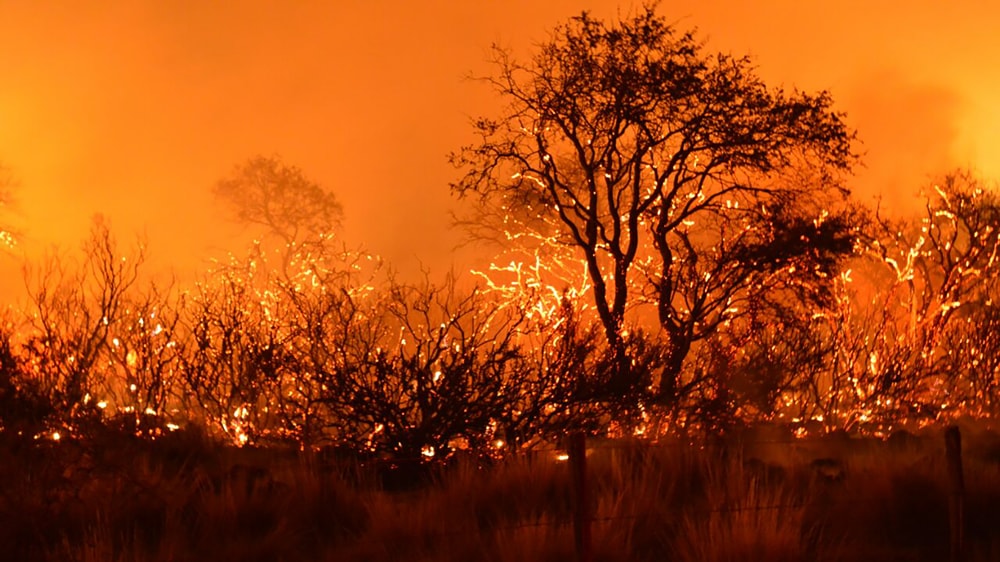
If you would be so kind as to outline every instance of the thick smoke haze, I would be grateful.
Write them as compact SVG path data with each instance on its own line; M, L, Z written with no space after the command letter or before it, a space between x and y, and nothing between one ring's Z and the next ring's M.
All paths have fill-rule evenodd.
M77 249L95 212L108 216L123 244L142 232L148 241L153 269L190 271L242 240L210 193L213 184L253 154L277 154L338 195L345 209L343 239L380 255L404 274L466 268L475 258L473 250L454 251L462 236L450 228L448 182L456 177L445 155L470 140L469 118L497 110L495 96L465 75L489 73L488 46L495 41L524 53L552 27L586 8L602 19L630 11L629 5L611 1L264 2L210 3L192 2L3 2L0 7L0 158L18 181L16 205L5 220L23 231L21 250L33 256L52 245ZM683 27L697 27L711 49L753 56L763 78L773 85L807 90L828 89L861 136L865 163L853 183L862 199L882 194L887 207L907 208L912 194L932 175L954 166L970 166L990 177L1000 177L1000 77L992 62L1000 49L1000 4L911 1L814 3L785 0L664 1L658 11ZM0 262L0 289L12 296L21 286L18 259L10 255Z

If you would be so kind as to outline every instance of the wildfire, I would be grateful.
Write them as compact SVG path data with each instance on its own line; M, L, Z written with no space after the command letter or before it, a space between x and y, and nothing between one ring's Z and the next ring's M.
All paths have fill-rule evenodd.
M23 369L52 396L71 400L74 413L134 421L137 435L153 438L193 420L234 446L289 439L305 447L349 437L353 447L369 451L419 450L422 458L439 459L455 449L472 448L497 456L542 442L535 427L564 427L568 420L598 419L603 436L648 439L716 430L720 426L759 422L783 424L800 438L835 429L883 437L898 427L921 426L965 415L982 416L995 412L998 374L995 282L1000 244L996 228L978 221L960 197L953 195L931 202L925 221L887 226L885 235L865 246L844 268L826 277L796 263L748 275L738 292L718 289L736 272L724 263L698 270L691 255L674 254L670 267L678 288L671 303L661 303L648 283L659 278L653 247L639 245L625 312L617 330L639 382L621 400L596 393L609 375L607 330L602 330L588 263L564 242L566 234L550 223L526 229L511 212L503 238L519 244L474 275L479 283L472 296L445 292L423 294L407 286L384 292L374 278L359 274L373 258L359 257L345 265L321 249L290 245L278 253L259 245L244 259L233 258L197 286L177 293L175 301L160 295L122 294L117 309L107 311L84 302L68 283L44 293L44 299L76 295L77 300L43 301L19 329L14 350L23 354ZM730 225L700 240L696 234L707 225L699 221L685 237L706 264L755 231L745 224ZM760 297L781 299L789 276L805 275L795 291L829 290L829 299L776 317L761 315ZM671 387L663 381L672 350L658 305L669 304L669 319L697 333ZM79 433L75 424L60 420L27 434L44 441L68 441ZM610 246L598 245L597 265L608 272L605 290L613 291ZM508 401L475 418L470 413L475 404L498 395ZM449 416L468 416L460 432L439 432ZM818 227L834 220L826 209L806 222ZM328 404L353 391L356 402L335 409ZM735 199L718 205L732 212L748 208ZM717 317L697 316L710 300ZM412 433L445 447L410 441Z

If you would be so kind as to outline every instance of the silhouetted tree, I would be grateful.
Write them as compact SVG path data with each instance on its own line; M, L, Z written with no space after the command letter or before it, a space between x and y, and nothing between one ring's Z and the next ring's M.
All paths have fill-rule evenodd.
M626 312L644 301L652 304L669 346L668 360L659 375L658 394L669 401L682 388L681 371L693 345L757 309L759 300L777 285L821 288L821 278L835 274L841 258L851 254L854 234L848 215L841 212L846 194L838 178L853 165L852 132L844 125L828 94L787 93L766 86L755 74L748 59L706 54L694 34L678 31L649 8L612 25L597 21L586 13L557 28L528 63L517 62L509 52L496 47L496 73L487 80L508 104L503 114L473 123L479 140L451 157L465 175L451 187L457 195L474 199L480 217L500 217L517 240L544 240L571 248L586 265L590 295L616 365L610 387L622 390L641 384L631 370L625 343ZM533 229L545 227L537 236L519 235L517 228Z

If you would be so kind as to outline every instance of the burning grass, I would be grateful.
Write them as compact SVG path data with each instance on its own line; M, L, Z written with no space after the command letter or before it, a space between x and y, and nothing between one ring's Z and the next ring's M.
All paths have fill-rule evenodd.
M152 443L138 440L66 441L14 450L8 443L3 456L0 549L16 560L136 561L169 560L429 560L573 560L572 492L567 465L552 451L543 451L488 464L469 459L421 470L401 489L398 474L375 463L339 460L318 453L218 447L192 433ZM941 560L948 552L947 484L942 439L932 434L905 442L816 439L774 443L756 451L751 444L690 445L593 442L588 453L594 560ZM971 560L993 560L1000 549L1000 532L991 522L1000 497L999 437L985 433L969 436L965 465L967 491L967 538Z

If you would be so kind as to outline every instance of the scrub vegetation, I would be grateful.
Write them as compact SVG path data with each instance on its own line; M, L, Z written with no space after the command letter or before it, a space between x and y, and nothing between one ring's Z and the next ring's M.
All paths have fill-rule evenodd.
M967 437L965 545L972 560L996 560L1000 547L990 517L1000 493L1000 444L990 429L999 407L1000 202L992 183L968 171L950 171L921 191L924 208L911 216L890 216L853 198L848 188L857 162L856 139L827 93L788 92L763 84L748 59L708 53L699 39L670 25L650 7L610 24L582 15L557 28L526 61L495 48L495 73L483 78L505 103L503 112L473 121L474 142L450 155L458 176L451 188L467 211L457 219L475 241L497 250L496 260L472 274L401 280L377 257L343 244L336 234L344 211L335 195L277 156L250 158L214 189L254 241L206 267L191 284L145 276L145 244L120 245L108 221L98 218L80 252L56 254L24 265L29 299L0 318L0 549L19 560L566 560L574 551L572 487L560 448L567 433L588 435L595 560L941 560L948 554L949 506L941 427L961 423Z

